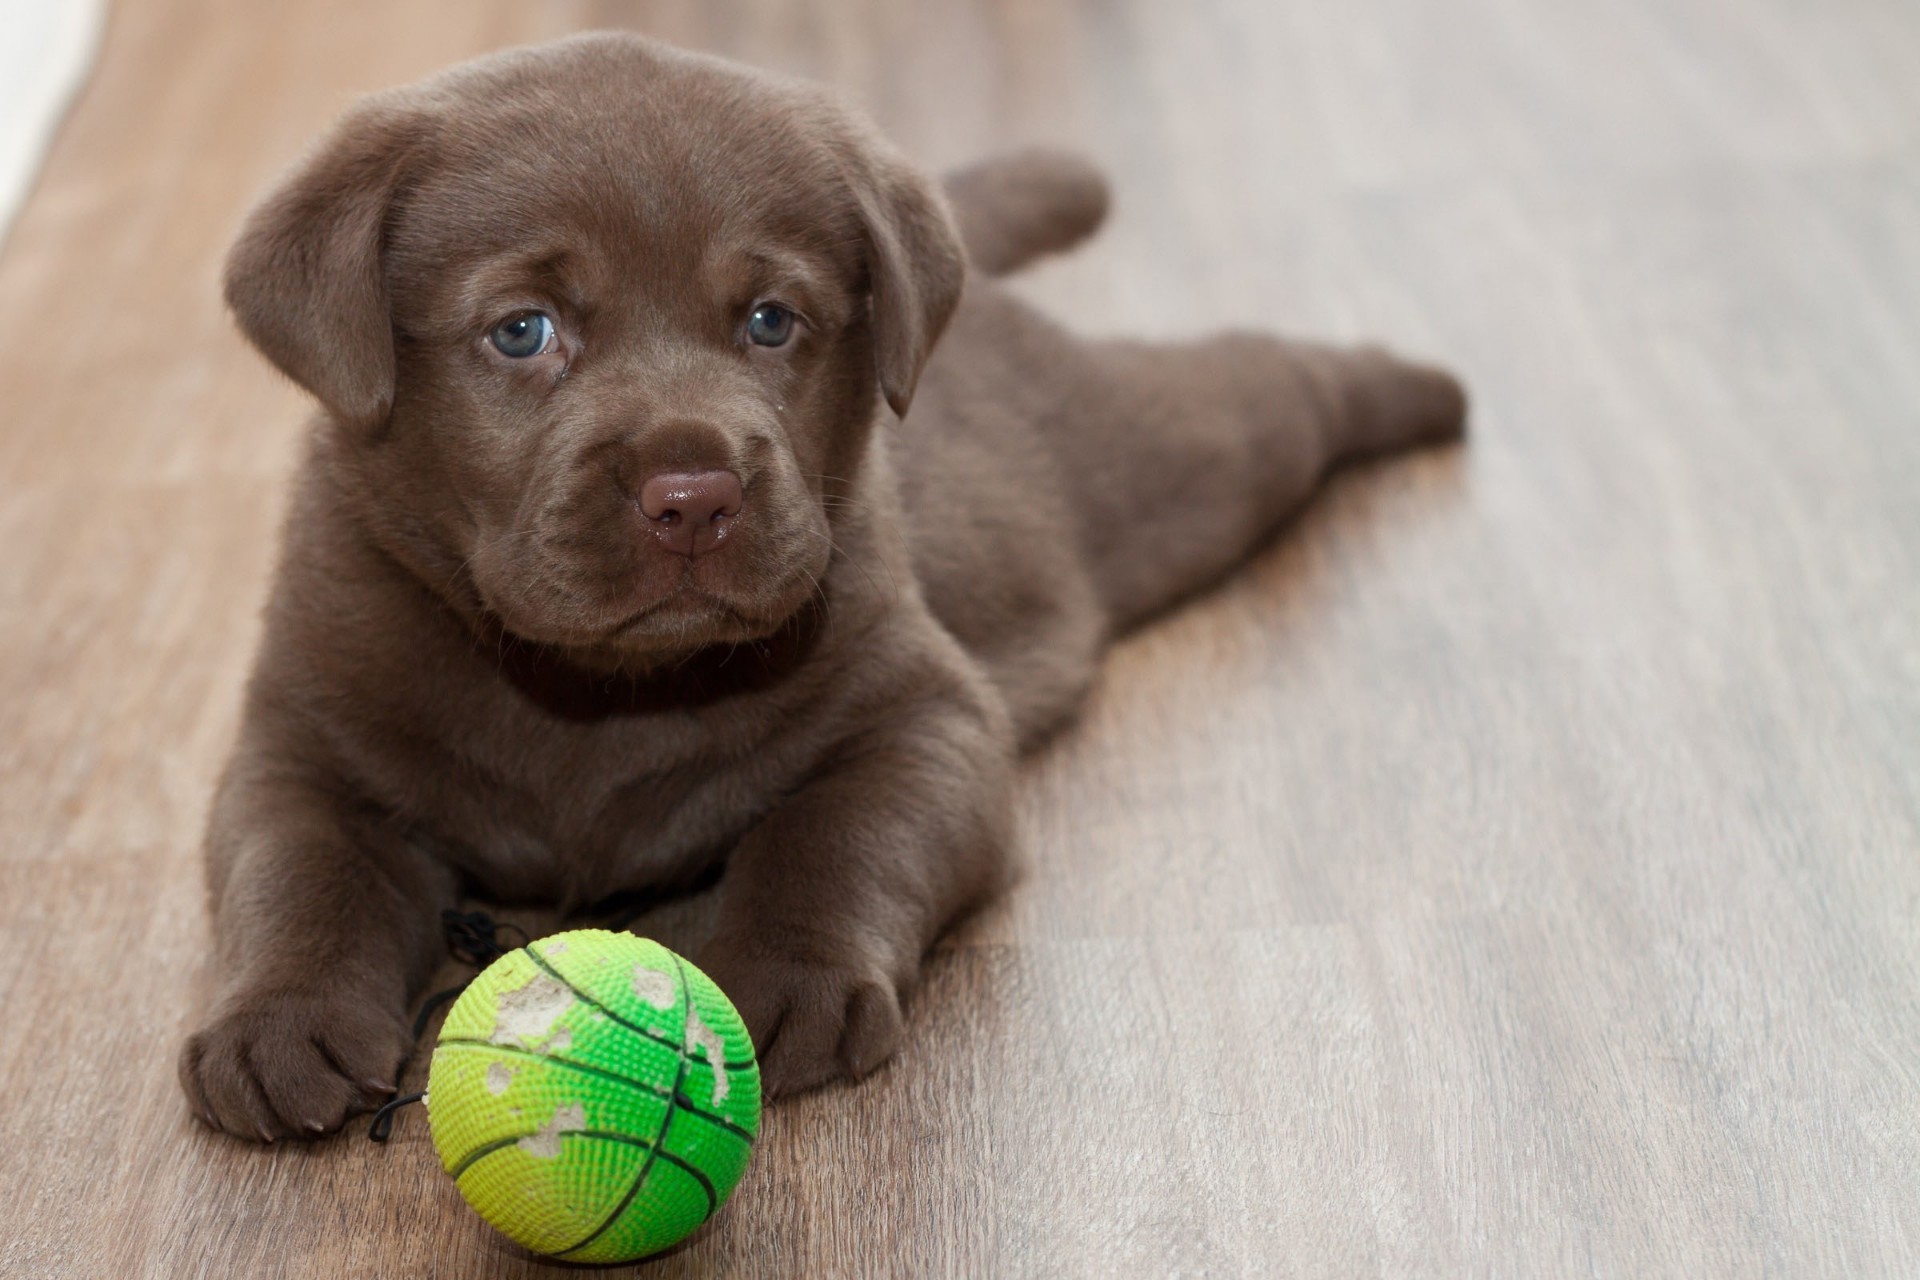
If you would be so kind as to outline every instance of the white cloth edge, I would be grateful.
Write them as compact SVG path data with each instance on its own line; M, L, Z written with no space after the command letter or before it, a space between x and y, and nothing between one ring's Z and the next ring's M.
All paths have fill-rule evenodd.
M0 0L0 37L7 47L0 54L0 68L12 82L5 111L0 113L0 247L4 242L34 183L47 152L69 107L87 81L104 30L105 0Z

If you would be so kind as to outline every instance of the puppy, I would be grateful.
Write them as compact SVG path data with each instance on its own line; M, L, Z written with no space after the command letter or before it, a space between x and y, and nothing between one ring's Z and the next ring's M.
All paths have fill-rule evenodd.
M218 942L219 995L179 1070L192 1109L212 1127L259 1140L327 1132L391 1091L408 1045L407 1006L441 954L438 912L465 894L576 907L624 890L687 887L723 865L712 941L695 957L741 1008L773 1096L872 1071L900 1046L903 998L937 935L1009 882L1009 788L1016 754L1071 716L1110 637L1221 575L1267 535L1340 460L1458 435L1466 404L1452 378L1371 350L1344 351L1240 333L1182 346L1076 340L988 279L1091 233L1106 209L1102 179L1072 158L1030 152L959 173L938 190L821 90L628 36L597 34L486 58L360 104L249 220L227 267L227 300L252 344L321 404L298 477L237 746L212 803L206 854Z

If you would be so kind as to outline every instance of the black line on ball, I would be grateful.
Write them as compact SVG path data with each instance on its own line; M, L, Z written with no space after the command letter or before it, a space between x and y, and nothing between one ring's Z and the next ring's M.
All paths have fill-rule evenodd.
M611 1082L628 1086L657 1098L672 1101L666 1088L619 1074L589 1063L557 1055L507 1045L497 1044L489 1040L461 1037L442 1037L438 1044L482 1048L536 1061L549 1063L601 1077Z
M679 1108L734 1134L750 1144L756 1140L756 1135L732 1122L723 1116L700 1107L686 1094L682 1093L671 1100Z
M557 971L530 944L523 949L542 970L569 990L580 1000L602 1013L611 1020L645 1038L660 1044L684 1056L684 1046L671 1038L626 1018L588 994L582 991Z
M515 1144L523 1138L534 1135L530 1134L513 1135L484 1144L470 1152L450 1171L450 1176L457 1182L464 1173L486 1156Z
M629 1020L573 984L555 969L529 944L522 948L541 969L572 992L578 999L604 1014L612 1021L676 1052L684 1052L684 1046L663 1034ZM758 1067L757 1056L742 1060L725 1060L720 1064L725 1070L735 1071ZM690 984L681 971L680 996L687 1007L692 1007L693 997ZM676 953L668 952L679 968L681 962Z
M572 1246L555 1252L552 1256L561 1257L585 1248L598 1238L623 1216L644 1185L660 1154L678 1108L675 1100L682 1092L690 1061L684 1042L678 1050L680 1060L676 1078L655 1139L647 1157L629 1189L612 1212L587 1236ZM674 958L678 979L678 999L675 1003L684 1009L688 1005L690 998L683 965L675 954Z
M620 1074L595 1065L566 1057L470 1037L442 1037L437 1044L480 1049L553 1064L596 1076L678 1105L681 1109L730 1132L751 1144L756 1140L756 1135L719 1114L703 1108L684 1092L673 1098L665 1088Z
M708 1178L698 1167L662 1147L657 1147L657 1156L676 1166L694 1178L702 1188L708 1201L708 1206L705 1216L710 1216L717 1209L719 1201L717 1192ZM645 1140L619 1133L604 1131L578 1131L569 1136L592 1137L640 1147L652 1147Z
M613 1131L587 1130L567 1130L560 1133L559 1138L587 1138L613 1142L647 1150L689 1174L701 1187L709 1204L702 1221L718 1209L719 1195L710 1180L698 1167L648 1140ZM530 1133L495 1140L478 1148L459 1163L451 1175L456 1181L475 1164L486 1156L514 1145L526 1137L536 1136Z
M707 1208L702 1217L702 1223L715 1212L719 1204L717 1192L707 1177L698 1167L662 1148L659 1152L660 1157L692 1176L702 1188L707 1200Z

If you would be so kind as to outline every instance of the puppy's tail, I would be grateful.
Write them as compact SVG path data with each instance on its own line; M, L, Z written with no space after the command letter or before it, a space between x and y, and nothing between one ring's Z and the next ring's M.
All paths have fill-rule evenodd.
M1230 333L1183 344L1108 341L1092 347L1098 373L1081 411L1105 430L1057 446L1074 488L1090 568L1115 630L1124 630L1216 580L1245 557L1309 497L1329 471L1346 462L1461 437L1469 406L1461 383L1443 369L1405 361L1375 347L1343 348L1246 333Z
M1009 274L1043 255L1067 250L1090 236L1103 223L1109 204L1108 186L1102 174L1087 159L1063 150L1027 149L994 157L947 174L944 184L971 266L989 277Z

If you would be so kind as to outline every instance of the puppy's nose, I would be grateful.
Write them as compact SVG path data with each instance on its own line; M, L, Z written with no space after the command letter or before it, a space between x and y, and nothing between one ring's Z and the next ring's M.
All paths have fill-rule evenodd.
M696 472L662 473L648 478L640 488L639 505L654 531L671 551L692 557L712 549L727 532L731 518L739 514L744 499L740 479L732 470L708 470Z

